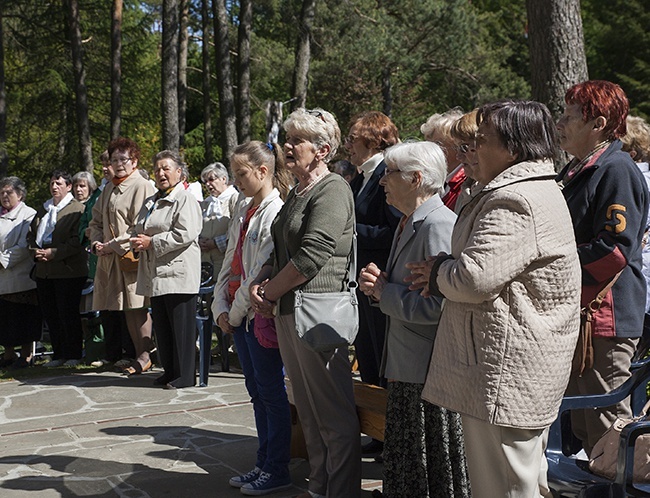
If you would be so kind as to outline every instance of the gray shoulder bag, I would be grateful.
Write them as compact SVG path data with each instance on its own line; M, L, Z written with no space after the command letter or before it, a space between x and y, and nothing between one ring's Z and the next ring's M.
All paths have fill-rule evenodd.
M354 227L352 247L349 257L347 290L342 292L324 293L317 293L305 292L301 289L295 290L295 301L294 308L296 328L299 338L303 340L310 349L317 352L330 351L334 349L352 344L356 337L359 327L356 273L357 253L356 229Z

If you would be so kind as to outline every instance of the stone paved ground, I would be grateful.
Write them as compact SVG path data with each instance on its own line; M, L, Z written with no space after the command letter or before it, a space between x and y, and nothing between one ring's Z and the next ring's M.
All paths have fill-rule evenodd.
M156 498L160 497L223 498L243 496L238 491L226 483L232 475L249 471L253 463L256 445L252 407L248 401L241 375L234 373L211 372L208 387L169 391L151 386L160 371L129 378L110 372L80 374L0 383L0 498L28 497L35 498L66 497L99 497ZM294 459L290 465L294 486L287 491L270 496L281 498L296 496L307 488L308 467L304 460ZM369 498L370 490L381 486L381 466L368 459L363 464L363 498Z

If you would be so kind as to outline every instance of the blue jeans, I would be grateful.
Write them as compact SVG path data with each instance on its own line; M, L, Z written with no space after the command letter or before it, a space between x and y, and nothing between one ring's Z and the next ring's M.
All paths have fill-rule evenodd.
M283 365L279 349L265 348L259 344L254 334L254 321L250 320L247 331L245 321L235 329L233 336L240 362L245 378L245 386L252 400L259 443L256 465L264 471L279 477L289 476L288 464L290 459L291 427L290 410L284 380Z

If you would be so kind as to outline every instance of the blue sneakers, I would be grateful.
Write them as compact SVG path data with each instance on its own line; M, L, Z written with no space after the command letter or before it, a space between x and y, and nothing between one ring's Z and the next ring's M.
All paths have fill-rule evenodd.
M239 488L242 494L250 496L260 496L276 492L291 487L291 480L290 476L279 478L269 473L261 471L256 479L246 484L244 484Z
M255 467L254 469L243 475L237 476L230 478L229 483L232 487L241 488L245 484L250 483L254 481L260 476L261 470L259 467Z

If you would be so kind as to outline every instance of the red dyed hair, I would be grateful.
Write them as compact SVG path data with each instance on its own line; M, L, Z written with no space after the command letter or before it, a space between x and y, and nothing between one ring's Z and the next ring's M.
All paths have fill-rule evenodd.
M127 152L130 158L139 161L140 157L140 151L139 147L136 142L129 138L122 137L118 137L110 142L107 149L110 157L115 150L119 150Z
M350 129L355 128L355 138L361 138L365 147L382 151L389 147L399 142L399 133L397 128L388 116L378 111L367 111L354 117L351 122Z
M581 105L583 118L585 122L595 119L600 116L606 117L607 122L604 131L607 139L618 138L626 134L626 120L629 110L629 103L625 93L619 85L608 81L600 80L590 80L573 86L566 92L565 101L567 105Z

